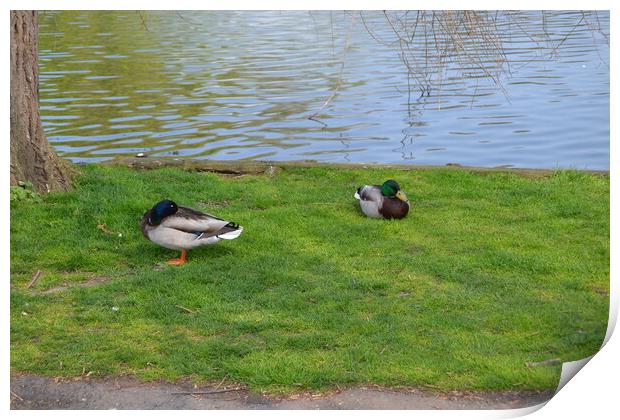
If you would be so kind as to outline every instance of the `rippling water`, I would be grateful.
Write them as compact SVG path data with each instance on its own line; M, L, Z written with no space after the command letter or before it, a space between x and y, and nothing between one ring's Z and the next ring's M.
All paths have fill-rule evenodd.
M452 63L441 75L441 84L422 95L416 80L408 76L391 22L380 12L349 13L337 12L151 12L140 14L133 12L62 11L40 13L40 94L42 118L46 134L61 156L80 162L99 161L143 152L152 156L174 156L208 159L316 160L320 161L431 164L455 163L478 166L609 168L609 13L600 11L596 15L577 12L520 12L497 29L508 62L495 83L478 69Z

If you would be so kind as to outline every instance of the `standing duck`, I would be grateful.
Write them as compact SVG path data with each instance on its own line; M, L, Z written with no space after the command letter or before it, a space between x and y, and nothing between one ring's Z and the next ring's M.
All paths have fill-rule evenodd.
M146 238L165 248L182 251L180 258L169 260L167 264L176 265L181 265L185 263L187 250L206 245L214 244L223 239L231 240L237 238L244 229L236 223L223 220L214 216L187 207L179 206L171 200L164 200L159 202L152 208L145 213L141 221L141 230Z
M398 183L393 180L389 180L380 185L365 185L360 187L353 196L360 201L360 206L363 213L367 216L373 218L401 219L407 215L409 210L409 202L405 193L401 191Z

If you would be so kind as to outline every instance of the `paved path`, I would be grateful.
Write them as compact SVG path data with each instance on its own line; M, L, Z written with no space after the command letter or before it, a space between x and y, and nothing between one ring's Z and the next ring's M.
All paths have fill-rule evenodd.
M356 387L325 395L297 394L282 398L276 398L250 393L244 390L222 392L224 387L194 388L188 383L171 384L162 382L142 383L134 379L125 377L106 379L66 379L57 382L51 378L27 375L11 376L11 409L504 409L530 407L549 400L553 395L553 391L537 392L469 392L435 393L419 390L393 390L371 387ZM220 393L205 394L216 390Z

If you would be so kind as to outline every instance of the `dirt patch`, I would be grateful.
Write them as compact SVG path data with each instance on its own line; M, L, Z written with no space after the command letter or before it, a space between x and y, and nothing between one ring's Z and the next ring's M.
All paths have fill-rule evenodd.
M236 385L222 386L196 387L188 382L172 383L158 382L143 383L131 377L119 377L104 379L81 378L62 380L31 375L13 375L11 379L11 409L509 409L529 407L546 402L554 395L552 390L537 392L461 392L435 393L418 389L389 389L372 386L345 389L326 394L301 393L278 398L262 394L252 393Z
M590 286L590 287L593 292L598 294L601 296L605 297L609 297L610 296L610 292L607 286L595 285Z
M197 204L201 207L206 209L217 208L225 208L229 206L229 201L225 200L208 200L204 201L198 201Z
M88 279L84 282L78 283L64 283L63 285L44 290L43 291L35 292L36 294L45 295L62 292L71 288L76 287L83 288L92 287L110 282L113 278L106 276L99 276Z

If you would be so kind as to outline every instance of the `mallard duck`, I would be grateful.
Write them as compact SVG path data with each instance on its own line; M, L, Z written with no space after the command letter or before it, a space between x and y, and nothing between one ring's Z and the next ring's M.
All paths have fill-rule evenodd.
M354 196L354 197L359 200L361 209L364 214L369 217L376 218L400 219L405 217L408 213L409 209L409 202L405 193L401 191L398 183L393 180L389 180L380 185L366 185L359 187Z
M167 261L172 265L181 265L185 263L187 250L206 245L214 244L223 239L231 240L237 238L244 229L236 223L223 220L214 216L187 207L179 206L171 200L164 200L159 202L152 208L145 213L141 221L141 230L145 237L155 243L166 248L181 251L181 257Z

